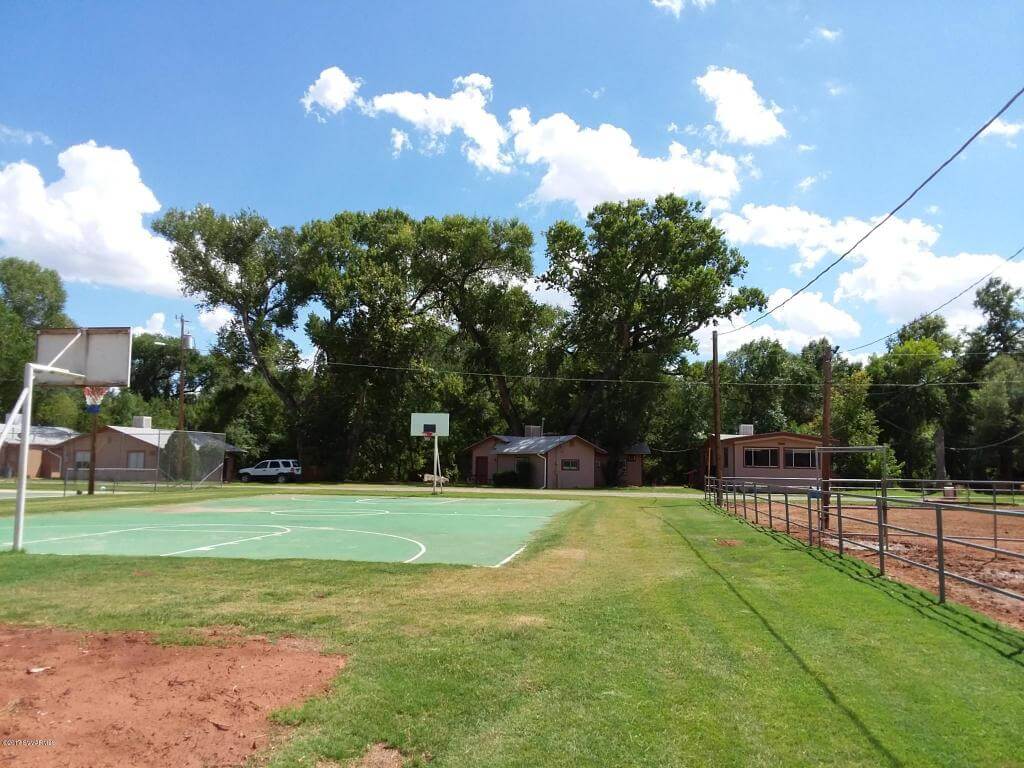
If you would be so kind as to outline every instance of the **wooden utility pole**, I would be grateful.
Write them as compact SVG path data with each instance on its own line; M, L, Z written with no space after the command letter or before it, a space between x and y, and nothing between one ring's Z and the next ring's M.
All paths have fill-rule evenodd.
M943 427L939 426L936 430L934 435L935 447L936 471L936 475L938 479L943 481L947 480L947 474L945 458L945 440Z
M833 349L829 341L826 347L823 363L823 401L822 424L822 445L828 449L831 445L832 360ZM827 451L819 454L821 462L820 472L821 480L821 498L822 510L820 520L822 530L827 530L829 525L831 462L831 454Z
M720 385L718 354L718 331L715 327L712 338L713 353L712 360L713 414L714 442L714 457L716 481L715 499L718 506L722 506L722 493L723 481L721 443L721 408Z
M185 390L186 368L186 351L187 337L185 333L185 327L186 321L183 315L179 315L180 325L180 357L178 391L179 408L178 417L178 431L184 431L185 427Z

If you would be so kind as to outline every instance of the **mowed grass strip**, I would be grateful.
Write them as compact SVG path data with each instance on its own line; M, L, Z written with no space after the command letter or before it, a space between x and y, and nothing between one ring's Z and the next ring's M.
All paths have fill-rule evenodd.
M376 741L398 746L415 766L734 766L748 765L927 766L1024 766L1020 730L1024 708L1024 636L956 607L938 606L924 593L878 578L869 567L757 531L694 500L613 498L588 501L543 529L520 560L503 569L297 561L250 561L6 555L0 558L0 621L97 629L148 629L173 642L195 640L194 628L229 625L248 633L308 636L351 658L330 694L279 714L279 721L296 726L293 737L267 759L273 766L312 766L329 759L343 765Z

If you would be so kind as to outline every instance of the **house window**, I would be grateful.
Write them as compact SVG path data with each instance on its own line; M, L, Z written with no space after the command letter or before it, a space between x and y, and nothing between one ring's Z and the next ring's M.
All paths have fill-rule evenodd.
M130 469L141 469L145 468L145 453L142 451L129 451L127 454L127 467Z
M628 455L627 456L627 462L634 463L637 461L637 455L635 454L630 454Z
M561 459L560 467L562 471L579 471L580 465L579 459Z
M74 458L75 468L88 468L90 465L90 451L76 450Z
M817 455L813 449L785 449L785 466L788 468L817 468Z
M744 451L744 466L752 468L775 468L779 467L779 449L773 448L746 448Z

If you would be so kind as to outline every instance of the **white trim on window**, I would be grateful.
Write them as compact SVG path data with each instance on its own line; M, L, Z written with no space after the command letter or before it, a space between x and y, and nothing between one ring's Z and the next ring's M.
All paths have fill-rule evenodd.
M579 471L580 467L580 460L577 458L564 458L560 460L560 467L561 471Z
M744 467L751 468L779 468L779 449L767 447L750 447L744 449Z
M813 469L817 467L817 455L815 450L810 448L786 448L784 452L785 468Z

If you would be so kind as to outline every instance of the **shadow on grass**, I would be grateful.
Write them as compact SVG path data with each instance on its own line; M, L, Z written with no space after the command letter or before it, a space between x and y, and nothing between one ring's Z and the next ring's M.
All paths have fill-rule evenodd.
M992 650L1005 659L1019 666L1024 666L1024 635L955 604L939 602L937 596L913 586L883 576L877 568L856 557L842 556L832 550L811 546L780 531L765 527L727 512L708 502L704 502L705 508L767 535L783 546L798 551L854 580L880 592L910 608L927 619L938 622L958 633Z
M725 586L762 624L766 630L795 662L808 678L813 681L835 708L843 714L888 765L898 767L903 765L885 746L856 713L840 699L836 693L820 675L812 669L797 651L762 613L733 585L729 578L708 561L678 526L651 509L665 509L665 507L644 507L644 510L655 516L674 531L701 563L720 580Z

